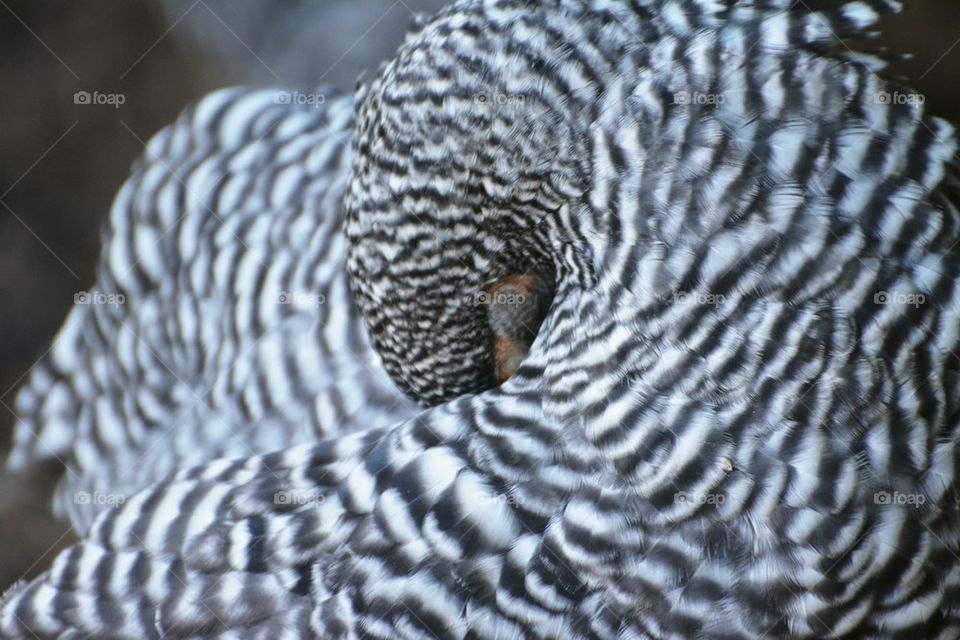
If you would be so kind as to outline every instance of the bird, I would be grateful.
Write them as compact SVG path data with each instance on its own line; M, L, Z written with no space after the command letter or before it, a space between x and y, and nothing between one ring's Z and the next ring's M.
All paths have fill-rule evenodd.
M355 91L342 194L343 269L354 309L381 371L417 406L412 417L249 456L223 457L175 472L98 516L84 541L60 554L47 573L6 593L0 607L0 630L5 637L538 638L698 639L797 638L960 638L960 514L954 482L958 436L960 198L954 129L928 112L918 94L884 77L885 57L852 49L897 2L860 0L811 9L785 0L462 0L415 26L395 56Z

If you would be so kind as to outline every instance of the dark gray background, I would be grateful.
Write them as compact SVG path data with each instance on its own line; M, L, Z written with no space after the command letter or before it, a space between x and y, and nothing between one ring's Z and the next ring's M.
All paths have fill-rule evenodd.
M349 91L362 68L373 68L397 47L414 11L434 11L445 3L440 0L79 0L0 0L0 453L5 450L14 418L10 411L17 383L44 350L73 302L73 294L91 284L99 248L99 230L114 195L147 138L173 120L184 105L215 88L236 83L310 88L323 81ZM898 51L915 53L913 61L897 66L897 72L910 77L935 112L959 121L960 107L960 4L955 0L915 0L902 16L886 21L886 42ZM47 517L43 482L28 486L0 485L0 591L18 578L37 574L71 538L67 527ZM110 106L74 105L73 94L81 90L123 94L127 100L118 110Z

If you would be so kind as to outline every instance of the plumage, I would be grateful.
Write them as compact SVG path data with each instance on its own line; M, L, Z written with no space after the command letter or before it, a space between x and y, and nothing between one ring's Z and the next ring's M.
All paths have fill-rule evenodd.
M104 250L96 282L69 315L48 356L40 360L17 397L15 443L7 467L20 472L47 458L65 462L68 469L56 492L55 509L83 533L109 497L123 499L174 472L223 456L249 456L335 434L398 422L414 415L412 403L401 395L382 372L351 299L344 271L345 249L340 201L346 182L352 99L333 96L323 107L290 105L280 90L227 89L206 97L153 139L115 200L104 236Z
M0 631L8 637L641 638L958 638L960 630L960 519L954 480L960 422L957 165L953 128L914 102L889 101L877 59L853 56L844 42L897 5L887 0L861 0L814 12L784 0L721 2L713 0L462 0L421 26L371 81L358 87L349 150L342 132L321 171L295 177L308 158L293 154L287 179L272 165L250 167L248 199L276 193L275 206L244 219L236 233L295 233L281 212L307 206L312 180L322 181L323 217L337 228L323 236L343 249L305 262L337 283L345 305L336 317L376 350L360 352L427 409L389 408L351 425L368 429L311 442L320 427L297 443L264 414L250 413L250 432L277 443L276 452L210 461L215 449L201 440L216 415L178 423L195 453L154 470L176 472L97 518L84 542L62 553L49 573L4 595ZM553 283L552 302L525 357L510 379L496 387L496 321L477 296L518 273ZM198 215L163 255L115 282L135 296L151 287L193 300L195 295L150 277L150 266L204 260L207 218ZM242 94L221 94L222 110L170 139L189 144L213 129L239 146L260 132ZM145 194L143 219L115 213L125 231L107 242L102 278L134 260L129 229L184 206ZM264 307L245 276L229 292L235 334L245 340ZM301 139L300 123L342 118L330 102L327 113L286 107L279 125L307 153L320 143ZM366 413L392 392L353 369L343 377ZM223 250L238 252L221 273L258 272L232 237L220 232ZM222 406L284 394L255 384L248 393L225 387ZM330 380L340 381L342 343L320 341ZM247 369L279 383L306 384L294 372L274 380L265 358ZM203 184L204 166L183 157L178 169ZM85 377L89 350L64 350ZM117 320L103 332L121 343Z

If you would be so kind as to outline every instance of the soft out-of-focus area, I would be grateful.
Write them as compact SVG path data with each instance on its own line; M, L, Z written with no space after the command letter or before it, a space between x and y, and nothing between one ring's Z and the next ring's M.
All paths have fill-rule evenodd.
M445 3L440 0L80 0L67 3L45 0L0 0L0 452L5 452L15 417L11 411L18 383L45 350L78 293L91 284L99 249L100 228L115 192L150 136L175 118L184 105L215 88L238 83L309 88L324 82L349 91L362 69L372 69L396 49L414 12L433 12ZM901 16L884 22L888 34L881 42L896 51L914 53L913 60L895 66L895 73L909 78L934 112L960 122L960 6L955 0L915 0ZM58 549L73 540L68 527L47 516L46 495L57 470L42 472L28 484L0 485L0 590L47 567ZM101 104L85 103L80 92L115 97Z

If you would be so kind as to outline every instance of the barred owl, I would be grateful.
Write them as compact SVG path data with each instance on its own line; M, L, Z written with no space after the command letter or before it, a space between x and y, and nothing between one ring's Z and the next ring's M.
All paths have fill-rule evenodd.
M96 518L84 541L61 554L48 573L3 597L0 630L8 637L531 638L960 638L960 522L954 478L960 422L957 168L953 128L882 77L883 59L854 52L847 44L897 4L889 0L861 0L814 11L785 0L462 0L416 28L392 60L354 94L315 110L274 104L265 94L236 92L208 98L152 144L152 156L119 195L99 277L137 304L76 311L21 402L51 449L72 456L64 487L113 482L118 460L148 450L139 482L158 481ZM327 291L337 301L298 312L271 303L273 284ZM149 439L171 415L179 446L149 454ZM255 442L251 456L224 444L222 425L239 425ZM184 413L194 384L213 383L217 399ZM41 454L22 433L14 460L23 465ZM192 376L157 369L161 346ZM200 199L168 180L171 173L212 193Z

